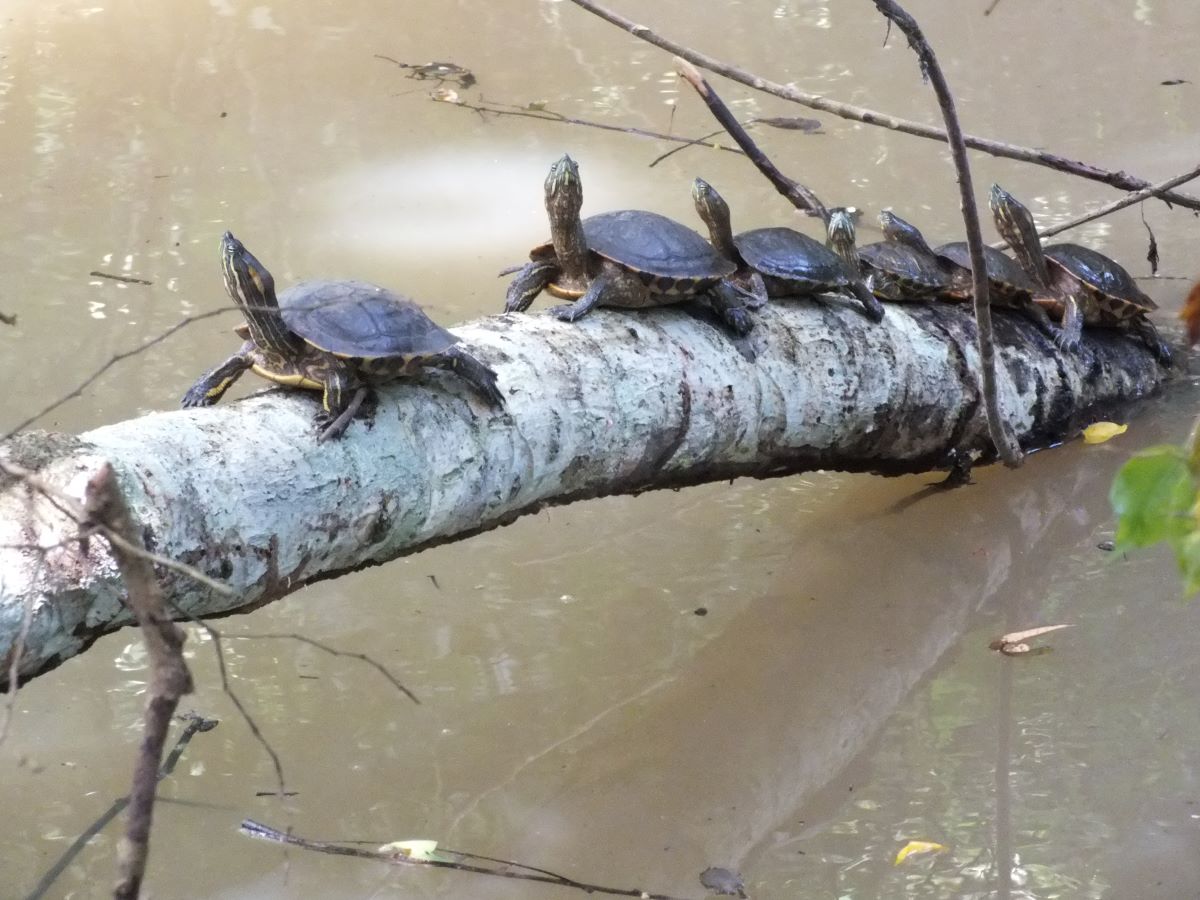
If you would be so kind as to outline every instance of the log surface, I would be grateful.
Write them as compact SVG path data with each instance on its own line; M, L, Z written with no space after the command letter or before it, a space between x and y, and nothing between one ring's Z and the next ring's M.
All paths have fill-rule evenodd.
M572 326L543 315L498 315L454 329L473 352L498 371L507 410L489 411L453 375L438 373L383 389L373 424L355 420L342 441L315 442L315 393L277 390L207 409L156 413L73 436L30 433L1 448L0 452L74 498L105 461L112 463L149 548L231 585L235 596L226 597L183 575L160 568L167 601L199 617L251 609L310 583L495 527L552 503L747 476L770 477L822 468L895 474L940 468L953 448L991 455L980 398L974 323L965 307L889 304L883 325L873 326L846 302L832 299L778 302L763 310L749 342L734 342L714 323L678 308L631 313L603 310ZM0 546L0 671L6 673L27 604L32 604L32 623L19 669L22 680L48 670L107 632L131 623L116 567L100 539L83 554L72 522L22 483L0 483L0 544L54 546L47 552ZM1157 390L1165 375L1142 344L1115 331L1089 330L1081 355L1065 358L1029 322L1002 312L997 317L1000 404L1023 447L1044 446L1069 435L1098 407L1126 403Z

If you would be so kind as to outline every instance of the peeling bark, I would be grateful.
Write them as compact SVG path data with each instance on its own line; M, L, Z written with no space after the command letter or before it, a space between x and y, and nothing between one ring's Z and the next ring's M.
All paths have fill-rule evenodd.
M718 326L676 308L637 313L605 311L573 326L545 316L494 316L456 329L475 355L498 370L508 409L488 411L451 376L429 373L436 389L404 382L383 390L373 425L355 420L343 440L317 444L312 394L280 390L208 409L157 413L72 436L31 433L0 448L0 452L76 499L103 463L112 463L147 548L231 585L237 596L225 597L179 573L158 567L165 598L196 616L254 609L309 583L502 525L548 504L746 476L772 477L816 469L902 473L940 468L951 451L991 452L979 394L975 325L964 307L890 305L882 326L873 326L849 305L831 297L826 302L786 301L763 310L748 345L734 344ZM43 566L30 548L0 548L0 671L7 672L26 601L35 605L20 669L22 679L44 672L85 648L100 635L131 623L116 565L95 542L87 556L70 539L75 524L22 483L0 483L0 545L48 545ZM1165 377L1146 348L1116 331L1092 330L1079 357L1064 357L1025 319L997 314L1000 404L1026 450L1069 436L1095 407L1130 402L1155 390Z

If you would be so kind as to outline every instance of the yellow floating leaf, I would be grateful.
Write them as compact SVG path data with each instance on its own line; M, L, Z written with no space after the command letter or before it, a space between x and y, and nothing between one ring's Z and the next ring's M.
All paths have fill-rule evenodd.
M1094 444L1105 442L1118 435L1125 433L1128 429L1128 425L1105 421L1094 423L1083 430L1083 438L1085 443Z
M408 840L388 843L379 848L378 853L404 857L416 860L427 860L435 858L435 852L438 845L436 840Z
M947 850L945 846L935 842L912 840L907 843L897 854L893 865L899 865L909 856L934 852L941 852Z

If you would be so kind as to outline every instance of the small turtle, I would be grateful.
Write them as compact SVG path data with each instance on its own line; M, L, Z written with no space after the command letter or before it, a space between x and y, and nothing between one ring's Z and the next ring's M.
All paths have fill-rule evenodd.
M806 235L785 227L761 228L733 235L729 207L721 195L701 178L693 182L693 198L698 214L708 228L712 245L724 255L737 263L738 269L734 277L744 290L756 296L763 290L758 285L760 278L769 297L804 295L843 290L850 292L862 303L865 315L875 323L883 318L883 307L858 276L857 271L837 253ZM834 224L831 218L829 235L834 238Z
M734 273L737 266L717 252L695 231L666 217L642 210L615 211L580 219L583 195L577 164L567 155L553 164L545 183L545 202L551 230L551 240L532 249L529 263L520 269L506 291L506 312L525 311L542 290L573 302L550 308L550 314L563 321L574 322L598 306L637 308L661 306L699 298L707 300L736 334L745 335L754 327L741 292L725 279Z
M879 213L879 221L885 240L859 248L859 258L867 285L878 297L893 301L916 301L934 299L943 295L950 286L950 275L928 248L921 249L924 240L913 226L889 211Z
M989 302L992 307L1013 309L1030 319L1057 345L1062 346L1062 332L1052 321L1036 300L1047 292L1025 273L1017 262L994 248L984 246L983 249L988 278ZM973 296L973 279L968 246L965 242L954 242L932 249L919 229L893 214L884 234L891 239L910 246L920 253L931 255L946 273L950 283L940 296L955 301L970 300Z
M1055 295L1050 305L1062 314L1064 345L1071 350L1079 347L1083 325L1128 328L1136 333L1165 366L1172 363L1171 351L1147 316L1158 307L1138 286L1128 271L1111 258L1085 247L1070 243L1057 244L1042 248L1030 210L996 184L991 187L989 202L1000 233L1009 244L1029 276Z
M495 408L504 406L494 371L457 346L459 339L429 319L415 302L376 285L355 281L313 281L298 283L276 296L272 274L228 231L221 240L222 266L227 293L243 312L246 322L234 329L246 341L234 355L202 376L185 395L181 405L186 408L213 405L248 368L265 378L283 385L323 391L323 408L317 419L322 440L341 436L366 395L368 386L415 374L423 367L432 366L456 372Z

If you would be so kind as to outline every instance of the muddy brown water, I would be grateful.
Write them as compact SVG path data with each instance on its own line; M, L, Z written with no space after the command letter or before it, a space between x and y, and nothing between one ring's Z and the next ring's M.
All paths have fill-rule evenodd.
M713 864L741 871L751 897L1180 897L1200 895L1199 605L1181 603L1170 559L1158 552L1119 560L1095 547L1112 532L1106 486L1131 450L1184 436L1197 401L1186 379L1142 409L1127 435L1097 448L1072 444L1034 456L1021 472L982 471L969 489L922 496L930 476L895 479L824 474L598 501L549 510L501 530L307 590L222 627L230 633L298 633L384 662L424 701L416 708L362 663L289 641L232 641L226 651L236 690L282 758L292 799L276 800L272 765L218 687L211 643L194 632L188 646L200 687L185 705L222 720L218 730L196 737L161 792L148 883L154 897L572 897L572 890L284 851L237 834L245 816L313 838L380 842L416 837L537 866L595 883L700 897L699 871ZM503 291L494 274L545 234L539 187L549 162L567 150L581 162L589 210L642 205L690 221L689 179L701 174L729 197L739 226L793 223L796 217L742 158L693 149L646 168L667 145L620 134L475 113L428 101L430 88L387 61L455 60L479 78L459 95L694 136L713 130L705 110L674 78L669 57L562 2L108 4L11 0L0 12L0 311L19 314L19 327L0 329L0 428L21 420L107 358L223 301L215 242L232 228L284 282L308 276L357 276L410 292L447 323L498 311ZM969 130L1162 179L1197 162L1200 86L1194 51L1200 6L1163 0L1048 2L911 2L940 52ZM127 784L147 672L137 635L123 631L22 690L0 759L0 896L21 896ZM807 89L924 121L937 117L911 54L866 2L663 2L630 11L681 40ZM820 115L823 134L759 130L765 148L829 202L902 211L934 237L957 237L957 198L944 147ZM233 347L229 320L202 322L117 368L41 424L72 431L174 405L194 377ZM1000 180L1050 222L1116 196L1105 186L975 155L977 184ZM1197 220L1156 203L1145 208L1169 276L1196 276ZM48 896L104 895L113 876L116 834L111 827L86 847ZM1145 275L1145 232L1135 208L1072 233ZM1047 655L1011 661L985 649L998 632L1048 622L1073 622ZM742 117L815 114L714 81ZM1170 322L1187 282L1142 281ZM892 858L909 838L941 842L947 852L894 867ZM90 276L93 271L147 278L149 286Z

